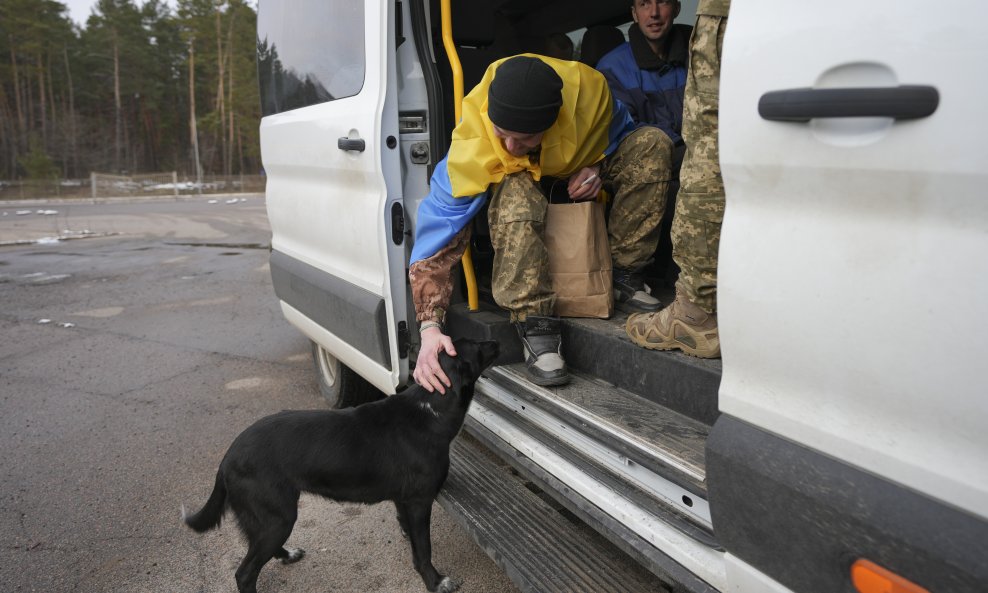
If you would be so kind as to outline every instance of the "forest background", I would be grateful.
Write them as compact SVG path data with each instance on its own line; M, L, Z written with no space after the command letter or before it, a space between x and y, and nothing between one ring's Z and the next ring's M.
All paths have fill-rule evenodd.
M261 172L258 132L260 109L255 61L256 43L256 11L243 0L175 0L174 9L160 0L149 0L140 6L133 0L98 0L83 27L73 23L64 4L54 0L0 0L0 180L37 179L87 179L93 171L128 175L176 170L179 177L196 179L197 175L253 175Z

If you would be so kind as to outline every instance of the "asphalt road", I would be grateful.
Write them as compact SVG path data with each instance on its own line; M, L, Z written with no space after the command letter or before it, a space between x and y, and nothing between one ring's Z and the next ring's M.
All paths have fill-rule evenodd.
M207 198L184 201L159 200L128 204L0 204L0 434L0 592L234 592L233 572L246 549L231 521L201 537L179 523L180 505L198 509L208 496L219 460L235 435L259 417L284 409L323 408L305 338L282 318L273 295L267 261L270 233L261 196L225 197L210 205ZM389 503L370 506L337 503L306 495L301 499L299 520L288 545L307 549L307 557L291 567L270 562L259 578L260 592L424 592ZM434 562L440 570L463 580L465 593L515 591L504 575L437 505L433 522Z

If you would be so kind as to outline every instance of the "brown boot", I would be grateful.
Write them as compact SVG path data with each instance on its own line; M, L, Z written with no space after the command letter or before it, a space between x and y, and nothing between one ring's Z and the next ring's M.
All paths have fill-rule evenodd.
M626 325L626 332L634 343L645 348L659 350L679 349L689 355L701 358L720 358L720 347L716 313L708 314L677 291L676 299L672 304L655 313L630 315Z

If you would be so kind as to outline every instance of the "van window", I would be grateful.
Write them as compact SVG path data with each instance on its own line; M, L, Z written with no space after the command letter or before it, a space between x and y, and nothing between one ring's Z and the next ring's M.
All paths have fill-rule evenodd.
M259 3L257 31L257 64L263 116L355 95L362 89L365 72L364 27L364 2L360 0L304 0L286 3L271 1Z

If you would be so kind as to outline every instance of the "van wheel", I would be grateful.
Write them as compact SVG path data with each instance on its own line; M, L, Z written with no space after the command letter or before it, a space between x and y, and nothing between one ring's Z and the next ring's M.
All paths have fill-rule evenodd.
M348 367L317 343L312 342L312 354L320 390L330 408L337 409L350 407L383 398L383 394L355 372Z

